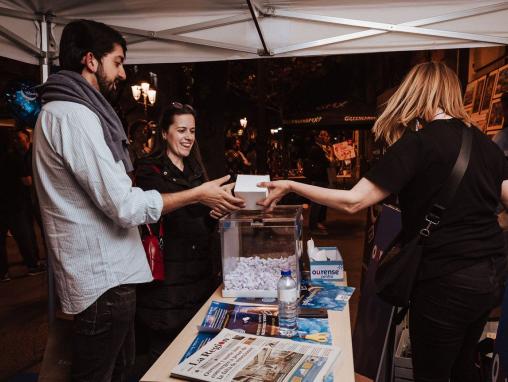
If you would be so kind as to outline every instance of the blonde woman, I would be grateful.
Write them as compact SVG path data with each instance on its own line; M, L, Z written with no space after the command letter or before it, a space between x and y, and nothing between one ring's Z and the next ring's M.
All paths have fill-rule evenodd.
M458 381L462 382L479 381L478 372L474 365L474 351L490 311L499 302L503 289L506 265L503 237L496 218L496 208L500 201L508 208L508 166L502 152L484 135L471 125L463 106L459 81L453 71L441 63L429 62L414 67L388 102L386 108L375 124L373 130L376 138L385 140L390 146L382 160L349 191L327 189L285 180L266 183L270 193L262 204L270 209L287 193L294 192L318 203L350 213L354 213L381 201L392 193L398 195L402 214L402 243L414 237L421 227L425 215L450 173L460 150L462 130L473 128L473 140L469 165L452 203L445 212L441 224L425 244L420 276L411 298L410 327L415 381Z

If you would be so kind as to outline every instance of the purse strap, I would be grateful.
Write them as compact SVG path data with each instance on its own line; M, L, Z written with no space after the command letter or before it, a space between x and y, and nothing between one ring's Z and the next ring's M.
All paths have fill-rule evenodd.
M420 238L429 238L434 228L439 225L444 211L448 208L456 194L458 188L468 166L472 147L472 127L467 127L462 130L462 134L461 147L457 158L452 170L437 199L434 203L425 217L425 225L419 232Z
M159 231L158 238L163 237L164 234L163 223L162 217L159 222ZM149 224L145 224L146 227L148 231L149 235L153 236L153 230L152 232L151 225Z

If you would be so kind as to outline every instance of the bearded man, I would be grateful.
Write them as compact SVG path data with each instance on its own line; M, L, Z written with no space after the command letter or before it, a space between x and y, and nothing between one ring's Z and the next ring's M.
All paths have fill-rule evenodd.
M193 203L201 203L223 213L243 207L243 201L232 196L230 192L231 186L221 186L229 177L214 180L188 191L170 194L142 190L133 186L127 172L133 170L127 147L127 138L121 123L109 102L118 92L119 82L127 78L123 67L126 51L126 42L118 32L104 24L80 19L65 26L61 39L59 56L61 71L51 76L41 89L42 108L34 133L33 157L34 181L39 198L49 255L63 312L74 315L72 381L125 381L134 360L134 320L136 301L135 284L152 281L152 276L140 239L137 225L157 222L163 214Z

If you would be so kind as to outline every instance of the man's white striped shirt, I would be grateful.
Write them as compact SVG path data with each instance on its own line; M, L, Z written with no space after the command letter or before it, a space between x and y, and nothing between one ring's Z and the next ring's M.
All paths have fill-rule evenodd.
M39 199L48 250L55 274L57 289L64 313L76 314L84 310L106 291L116 285L148 282L152 280L137 225L159 221L162 209L162 196L156 191L144 191L133 186L121 161L116 162L104 139L103 131L98 118L91 110L80 104L56 100L43 106L34 131L33 157L34 181Z

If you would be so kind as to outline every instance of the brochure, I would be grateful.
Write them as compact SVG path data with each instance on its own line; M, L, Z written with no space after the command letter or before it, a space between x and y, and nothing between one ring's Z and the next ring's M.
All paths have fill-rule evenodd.
M297 342L287 339L258 336L240 333L227 329L223 329L220 333L195 353L173 368L170 376L195 381L217 382L242 381L275 381L280 382L299 381L303 382L322 381L341 352L340 348L327 345Z
M355 288L346 286L340 286L330 281L316 280L301 280L301 288L300 307L305 309L306 308L342 311L344 309L355 290ZM255 298L238 298L234 300L237 302L270 305L277 305L277 299Z
M355 288L346 286L339 286L331 282L319 280L302 280L301 285L301 289L300 306L303 308L323 308L330 310L342 311L345 307L354 292Z
M189 357L205 345L215 337L216 333L197 332L199 333L197 335L185 353L180 361L180 363Z
M223 328L227 328L239 332L260 335L275 337L279 336L278 315L278 306L253 306L230 304L216 301L212 301L210 307L201 324L197 329L201 332L216 333ZM328 320L320 318L307 318L297 317L298 335L292 338L292 340L303 342L309 342L331 344L331 335Z

